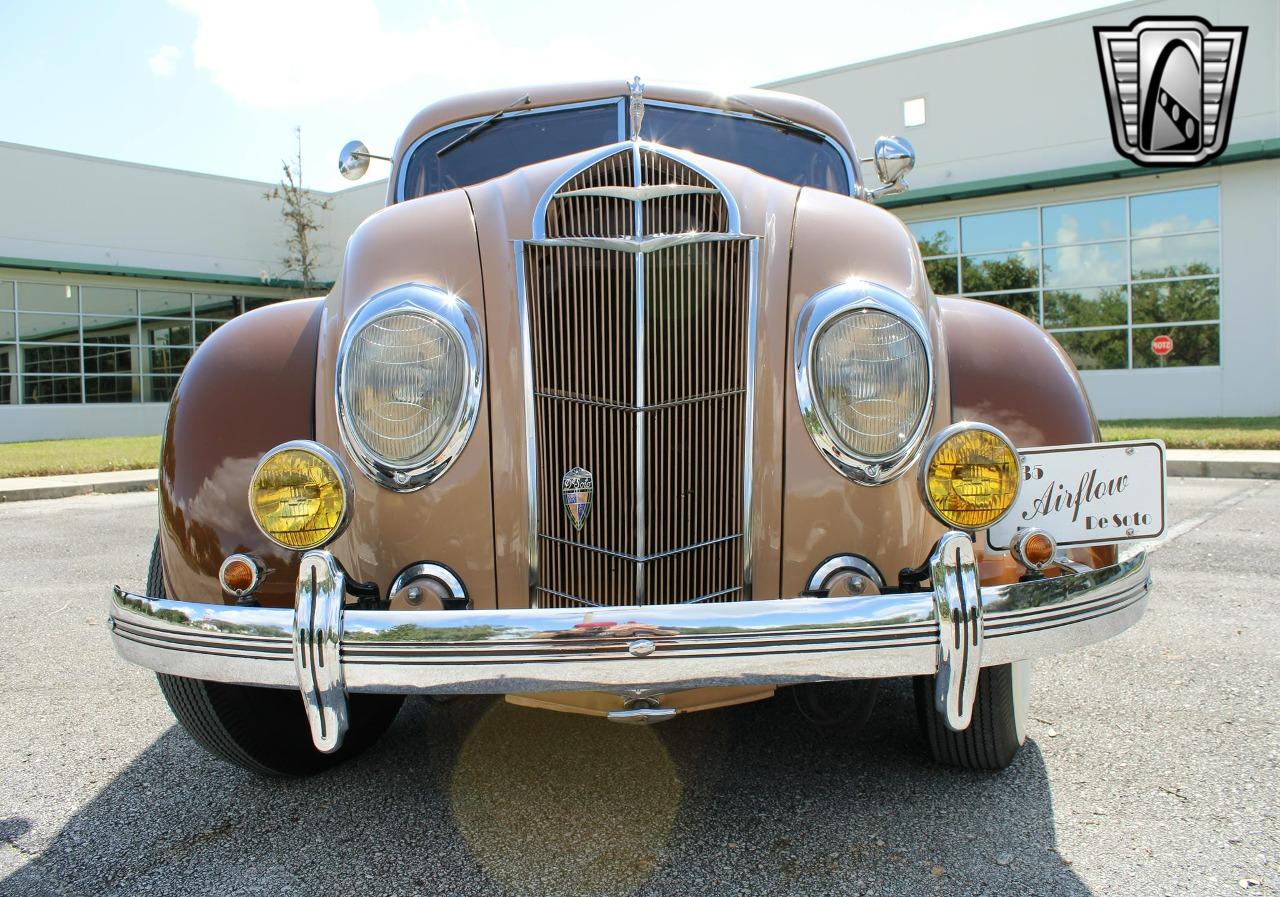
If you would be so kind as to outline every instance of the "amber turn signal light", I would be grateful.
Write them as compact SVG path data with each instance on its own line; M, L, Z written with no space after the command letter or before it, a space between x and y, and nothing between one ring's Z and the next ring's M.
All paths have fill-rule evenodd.
M936 518L949 527L970 531L987 528L999 521L1012 507L1020 485L1018 455L1009 440L997 430L984 424L962 423L948 428L937 436L926 453L921 474L921 489L925 502Z
M1056 541L1049 533L1038 529L1024 529L1019 531L1010 544L1010 551L1015 560L1030 571L1038 572L1049 566L1053 561L1057 553Z
M232 554L225 559L219 570L219 579L223 589L230 594L238 598L251 595L260 582L260 567L253 558L242 554Z
M278 446L263 457L253 475L249 491L249 503L254 520L263 533L276 544L290 550L307 550L324 545L339 536L347 521L349 488L341 462L326 448L311 441L295 441Z

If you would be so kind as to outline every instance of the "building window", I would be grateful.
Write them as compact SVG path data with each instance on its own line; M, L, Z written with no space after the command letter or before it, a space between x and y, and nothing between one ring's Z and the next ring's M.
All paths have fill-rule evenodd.
M16 272L0 282L0 404L34 404L165 402L171 397L180 374L197 346L221 325L246 310L279 301L283 296L212 293L213 287L201 285L205 292L128 286L130 279L110 277L111 285L25 280Z
M1012 308L1048 329L1082 370L1216 365L1220 364L1220 231L1218 186L1211 186L912 222L908 224L920 247L934 293L966 295ZM1158 357L1150 347L1157 334L1172 337L1174 349Z
M903 102L903 122L905 127L915 127L924 125L926 121L926 109L925 98L921 97L908 99Z

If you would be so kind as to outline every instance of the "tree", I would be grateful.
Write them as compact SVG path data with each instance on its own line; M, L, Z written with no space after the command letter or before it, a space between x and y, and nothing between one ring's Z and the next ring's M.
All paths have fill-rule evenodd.
M291 275L299 281L304 295L310 295L318 284L316 273L318 262L317 256L319 247L312 239L321 229L316 219L318 213L330 210L330 199L321 199L303 187L301 128L296 126L297 151L293 160L282 160L282 179L277 186L264 193L264 198L269 201L281 200L281 212L287 234L285 243L286 253L281 262L284 277Z

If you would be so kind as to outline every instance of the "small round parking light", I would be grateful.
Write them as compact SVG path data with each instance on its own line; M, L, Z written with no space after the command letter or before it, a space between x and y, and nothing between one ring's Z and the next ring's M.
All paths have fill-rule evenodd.
M261 568L253 558L243 554L232 554L225 559L219 570L219 579L223 589L228 593L238 598L249 596L255 591L260 582Z
M1015 560L1031 572L1040 572L1052 563L1057 552L1056 542L1050 534L1042 530L1032 528L1020 530L1010 544L1010 551Z

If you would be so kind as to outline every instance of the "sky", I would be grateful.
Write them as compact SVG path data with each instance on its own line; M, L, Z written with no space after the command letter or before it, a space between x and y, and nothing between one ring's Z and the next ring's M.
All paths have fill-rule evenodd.
M335 170L339 148L352 138L362 139L373 152L388 153L409 117L430 102L460 92L564 80L607 78L687 82L729 90L1033 23L1108 5L1097 0L912 0L909 15L897 14L898 6L852 0L757 0L626 3L531 0L512 2L345 0L127 0L109 4L87 0L0 0L0 141L262 181L277 181L282 160L295 152L294 128L301 127L305 185L326 191L351 186ZM385 163L374 163L370 177L385 174Z

